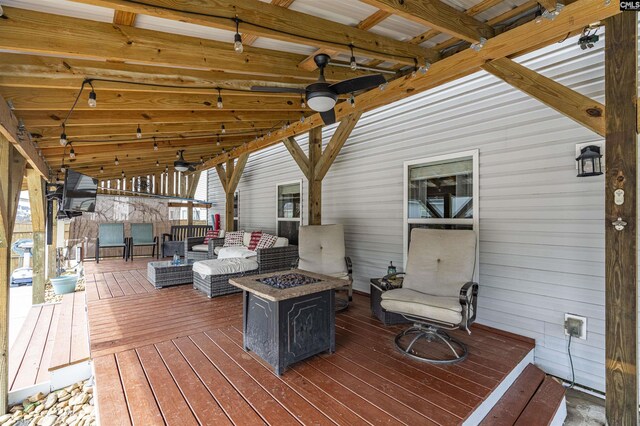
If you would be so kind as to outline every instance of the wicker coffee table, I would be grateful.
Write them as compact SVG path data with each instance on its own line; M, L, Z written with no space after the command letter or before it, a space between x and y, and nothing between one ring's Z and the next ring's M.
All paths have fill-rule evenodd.
M178 265L174 265L171 260L163 261L149 262L147 268L147 279L157 288L161 288L175 285L188 284L193 282L193 274L192 269L194 260L183 260Z

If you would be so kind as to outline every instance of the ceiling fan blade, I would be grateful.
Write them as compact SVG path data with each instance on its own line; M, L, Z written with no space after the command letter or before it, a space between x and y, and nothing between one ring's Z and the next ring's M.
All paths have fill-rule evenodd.
M329 87L330 89L339 95L351 93L376 87L387 82L383 75L379 74L371 74L373 75L368 75L345 80L334 84Z
M194 172L196 169L194 165L190 165L188 169L190 172Z
M336 119L335 111L333 108L329 110L324 112L320 112L321 117L326 126L335 123Z
M306 89L287 87L263 86L252 86L251 91L259 92L278 93L285 93L304 94Z

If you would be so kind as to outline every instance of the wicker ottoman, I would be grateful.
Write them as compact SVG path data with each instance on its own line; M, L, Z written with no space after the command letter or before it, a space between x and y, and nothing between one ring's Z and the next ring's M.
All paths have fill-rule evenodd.
M250 275L259 274L259 268L257 262L254 260L238 258L231 259L212 259L196 262L193 269L193 284L194 288L205 293L209 298L240 292L241 290L233 285L229 284L229 279ZM243 269L237 272L229 272L235 268ZM219 270L221 273L211 273L212 269L214 271ZM202 267L207 264L207 267Z

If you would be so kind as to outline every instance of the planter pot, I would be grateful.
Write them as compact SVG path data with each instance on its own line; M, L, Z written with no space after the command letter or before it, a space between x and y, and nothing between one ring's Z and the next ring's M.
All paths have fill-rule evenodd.
M51 278L51 283L53 287L54 291L56 295L71 293L75 291L76 285L78 279L78 275L66 275L53 278Z

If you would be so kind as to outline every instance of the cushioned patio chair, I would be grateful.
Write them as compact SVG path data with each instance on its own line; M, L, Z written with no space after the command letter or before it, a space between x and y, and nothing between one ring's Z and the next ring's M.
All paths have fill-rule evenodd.
M164 233L162 236L162 257L172 256L177 253L180 256L185 256L185 240L190 237L204 237L208 230L213 228L209 225L173 225L171 228L170 233Z
M298 268L304 270L327 275L345 280L345 286L335 291L339 293L346 292L346 297L336 297L336 310L346 309L352 300L352 264L350 258L345 255L344 227L340 224L331 224L329 225L312 225L300 227L298 238L299 244L298 249L299 253Z
M468 353L466 346L460 341L450 336L447 331L462 329L470 333L469 327L476 319L478 286L473 280L476 261L476 233L471 230L412 229L411 238L405 275L402 288L387 291L382 294L381 306L389 312L400 314L415 324L396 336L395 341L397 348L412 358L432 363L449 363L458 362L466 358ZM453 354L453 358L433 358L427 354L429 344L421 351L415 346L421 341L444 343Z
M130 257L133 261L135 247L152 247L152 257L158 257L158 237L154 235L152 223L131 223L131 237L129 240L130 245L129 250Z
M120 223L103 223L99 225L99 234L96 240L96 254L95 252L96 263L99 263L100 251L101 248L122 248L123 254L123 259L128 260L128 247L129 249L128 239L124 235L124 224Z

